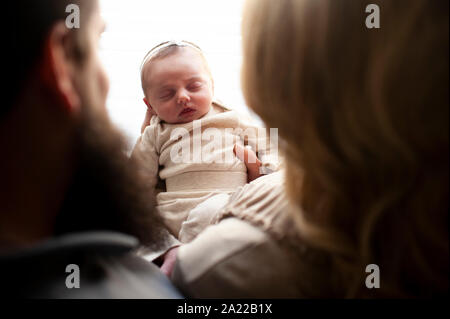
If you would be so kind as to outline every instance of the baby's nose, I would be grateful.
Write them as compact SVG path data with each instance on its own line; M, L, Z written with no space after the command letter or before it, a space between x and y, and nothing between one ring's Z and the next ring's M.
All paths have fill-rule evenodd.
M184 104L190 101L190 98L188 94L185 90L182 90L178 95L177 103L178 102L180 104Z

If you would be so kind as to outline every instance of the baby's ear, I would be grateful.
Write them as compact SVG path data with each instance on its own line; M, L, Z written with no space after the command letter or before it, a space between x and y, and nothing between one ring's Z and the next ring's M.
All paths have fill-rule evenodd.
M144 97L143 100L147 107L150 108L151 108L151 106L146 97Z

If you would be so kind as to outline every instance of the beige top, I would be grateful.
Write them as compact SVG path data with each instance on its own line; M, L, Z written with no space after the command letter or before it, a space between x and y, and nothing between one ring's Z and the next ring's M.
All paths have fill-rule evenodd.
M290 217L295 210L289 204L284 191L284 172L278 172L260 178L237 191L217 218L217 224L210 226L190 243L180 247L172 277L173 281L186 296L197 298L288 298L317 297L317 290L325 297L327 293L319 288L329 285L326 270L328 259L304 245Z
M155 187L159 177L166 182L166 192L160 192L157 196L158 209L165 218L171 232L177 237L182 223L192 209L212 195L223 193L232 193L239 187L247 183L246 165L236 157L233 152L234 145L238 143L250 145L257 153L264 165L277 169L277 160L274 154L270 154L270 144L266 136L266 130L255 125L246 117L217 103L213 103L211 110L199 120L183 124L170 124L163 122L159 117L154 116L135 146L132 156L139 157L143 162L143 172L151 186Z

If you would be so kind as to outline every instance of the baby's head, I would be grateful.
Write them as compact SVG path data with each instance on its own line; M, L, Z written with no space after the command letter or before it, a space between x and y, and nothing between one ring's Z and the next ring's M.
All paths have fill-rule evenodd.
M205 58L201 50L196 45L183 41L181 42L166 42L159 45L150 51L146 56L142 64L141 77L143 91L145 96L144 101L151 112L162 120L168 123L175 124L186 123L201 118L210 111L212 103L214 87L211 73Z

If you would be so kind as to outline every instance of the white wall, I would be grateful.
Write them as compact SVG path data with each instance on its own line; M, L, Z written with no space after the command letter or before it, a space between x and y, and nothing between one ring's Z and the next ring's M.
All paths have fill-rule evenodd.
M241 93L240 80L240 72L242 56L241 51L241 38L240 33L242 9L244 0L100 0L102 15L107 25L106 31L102 37L100 48L100 55L110 79L111 86L107 103L111 118L127 135L131 145L139 135L146 108L142 101L143 95L141 89L139 68L143 58L149 49L163 41L177 39L189 40L197 44L203 49L211 67L215 79L216 97L231 107L246 112L247 108Z

